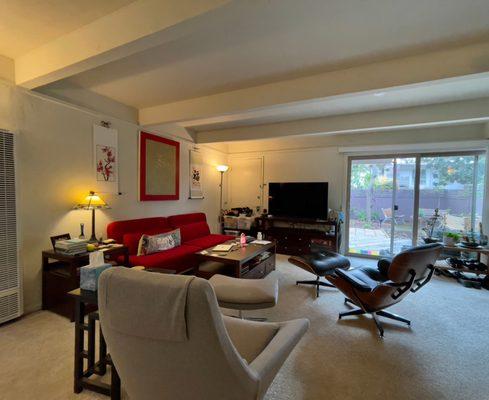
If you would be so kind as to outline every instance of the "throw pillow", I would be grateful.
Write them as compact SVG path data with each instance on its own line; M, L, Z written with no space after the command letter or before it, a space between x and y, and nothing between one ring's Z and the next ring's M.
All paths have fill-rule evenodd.
M138 255L139 243L141 238L143 234L150 235L155 235L168 232L174 230L170 228L158 228L154 228L146 229L144 231L125 233L123 236L123 244L128 247L130 255Z
M181 230L177 229L172 231L155 235L149 235L143 234L139 242L138 252L137 255L139 256L143 255L147 255L170 249L179 246L181 243L180 231Z

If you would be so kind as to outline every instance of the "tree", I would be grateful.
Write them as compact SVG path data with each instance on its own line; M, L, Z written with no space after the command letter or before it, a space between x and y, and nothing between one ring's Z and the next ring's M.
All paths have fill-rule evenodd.
M472 155L468 156L452 156L430 157L422 157L422 168L437 174L437 187L442 188L451 183L458 183L464 185L472 185L475 161L475 156ZM480 170L477 179L477 184L483 184L484 180L484 175Z
M387 178L385 172L385 164L373 163L364 164L362 163L353 163L351 169L351 189L365 190L366 200L366 221L371 221L374 215L373 210L375 202L374 191L375 189L388 190L392 190L392 179Z

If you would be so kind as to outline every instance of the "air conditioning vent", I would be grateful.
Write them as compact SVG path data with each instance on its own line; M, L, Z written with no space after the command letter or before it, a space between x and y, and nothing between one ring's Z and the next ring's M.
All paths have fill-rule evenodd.
M17 290L9 294L0 294L0 323L2 323L17 317L21 316L21 303L20 294L18 290Z
M0 323L4 322L22 315L22 303L20 273L18 262L17 239L16 200L15 175L14 148L14 134L0 130Z

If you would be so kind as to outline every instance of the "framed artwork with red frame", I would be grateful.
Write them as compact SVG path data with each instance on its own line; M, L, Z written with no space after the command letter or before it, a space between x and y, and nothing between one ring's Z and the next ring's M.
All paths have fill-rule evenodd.
M139 177L140 189L140 201L148 201L179 200L179 176L180 154L180 143L175 141L156 135L141 131L139 144L140 158L140 173Z

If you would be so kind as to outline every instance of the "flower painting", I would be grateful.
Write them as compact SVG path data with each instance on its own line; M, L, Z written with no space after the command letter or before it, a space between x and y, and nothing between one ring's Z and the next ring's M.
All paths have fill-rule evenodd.
M202 181L202 177L203 163L201 154L197 151L193 150L190 150L190 190L189 199L203 199Z
M192 169L192 185L199 185L200 183L200 170L194 167Z
M93 127L93 169L95 182L94 186L95 192L106 193L119 193L119 174L118 165L119 161L118 150L118 133L116 129L105 127L107 126L95 125Z
M116 162L116 150L114 147L102 145L96 145L96 158L97 162L96 166L97 176L97 180L100 181L112 182L116 181L116 172L115 168Z

